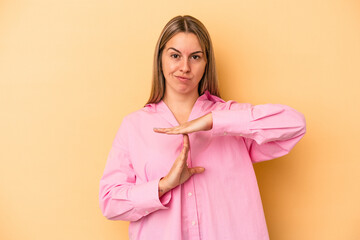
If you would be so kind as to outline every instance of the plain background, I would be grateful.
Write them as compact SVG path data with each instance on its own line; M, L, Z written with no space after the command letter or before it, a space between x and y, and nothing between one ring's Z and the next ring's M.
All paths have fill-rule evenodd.
M278 103L289 105L303 113L307 121L307 133L289 155L271 161L254 164L258 180L271 240L360 239L360 187L359 129L360 106L360 2L355 0L296 0L178 1L42 0L1 0L0 8L0 239L9 240L59 240L69 239L104 240L127 239L128 222L110 221L102 216L98 202L98 187L112 142L124 116L142 107L149 97L153 52L162 27L174 16L188 14L195 16L205 24L211 34L215 50L221 92L224 99L255 104Z

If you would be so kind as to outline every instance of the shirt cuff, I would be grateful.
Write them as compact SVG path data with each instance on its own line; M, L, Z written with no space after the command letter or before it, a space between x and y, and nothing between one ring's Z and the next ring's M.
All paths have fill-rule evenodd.
M172 196L172 192L171 190L166 193L159 199L158 190L158 186L160 179L161 178L142 184L139 184L132 187L131 189L130 196L131 202L133 202L135 208L144 209L144 211L143 215L146 215L154 211L161 209L167 209L170 207L164 206L168 204Z
M249 127L251 118L250 109L243 109L241 110L216 110L212 111L212 117L213 121L212 134L214 136L218 136L235 135L242 136L250 133Z

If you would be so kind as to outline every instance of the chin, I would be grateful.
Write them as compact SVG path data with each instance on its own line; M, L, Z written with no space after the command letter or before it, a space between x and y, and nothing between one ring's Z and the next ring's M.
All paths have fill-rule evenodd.
M180 87L176 89L177 92L183 94L188 94L194 92L192 91L197 91L197 88L181 87Z
M194 86L194 84L189 84L178 83L174 84L167 84L167 86L165 88L169 87L169 91L171 88L171 92L179 94L188 95L194 92L195 90L197 93L198 89L198 85Z

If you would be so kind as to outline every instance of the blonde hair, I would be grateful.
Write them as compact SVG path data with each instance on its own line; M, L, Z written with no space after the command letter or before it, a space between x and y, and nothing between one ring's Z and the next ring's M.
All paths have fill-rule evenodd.
M161 33L156 45L154 57L152 82L151 93L147 104L159 102L163 98L165 91L165 79L162 72L162 65L161 58L162 52L167 42L176 34L180 32L191 33L196 35L200 43L202 49L205 53L206 67L202 78L199 83L198 90L199 95L201 95L207 90L213 95L220 97L217 78L213 46L208 32L204 25L197 19L188 15L178 16L173 18L166 24Z

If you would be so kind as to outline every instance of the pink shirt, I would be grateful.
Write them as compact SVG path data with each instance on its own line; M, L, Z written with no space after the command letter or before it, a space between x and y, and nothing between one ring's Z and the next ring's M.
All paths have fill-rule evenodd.
M159 200L158 193L158 183L169 171L182 148L183 136L160 134L153 131L154 127L170 127L179 125L171 111L163 101L156 104L148 104L142 109L130 114L124 118L113 142L100 183L99 200L103 215L110 220L130 221L129 232L130 240L193 240L197 239L210 240L264 240L269 238L260 195L252 163L273 159L287 154L302 137L305 133L305 120L302 114L285 105L269 104L252 106L231 101L226 102L206 92L197 99L188 120L196 119L212 111L213 127L210 131L203 131L189 134L190 146L188 161L188 167L200 166L206 168L203 173L193 175L188 181L166 193Z

